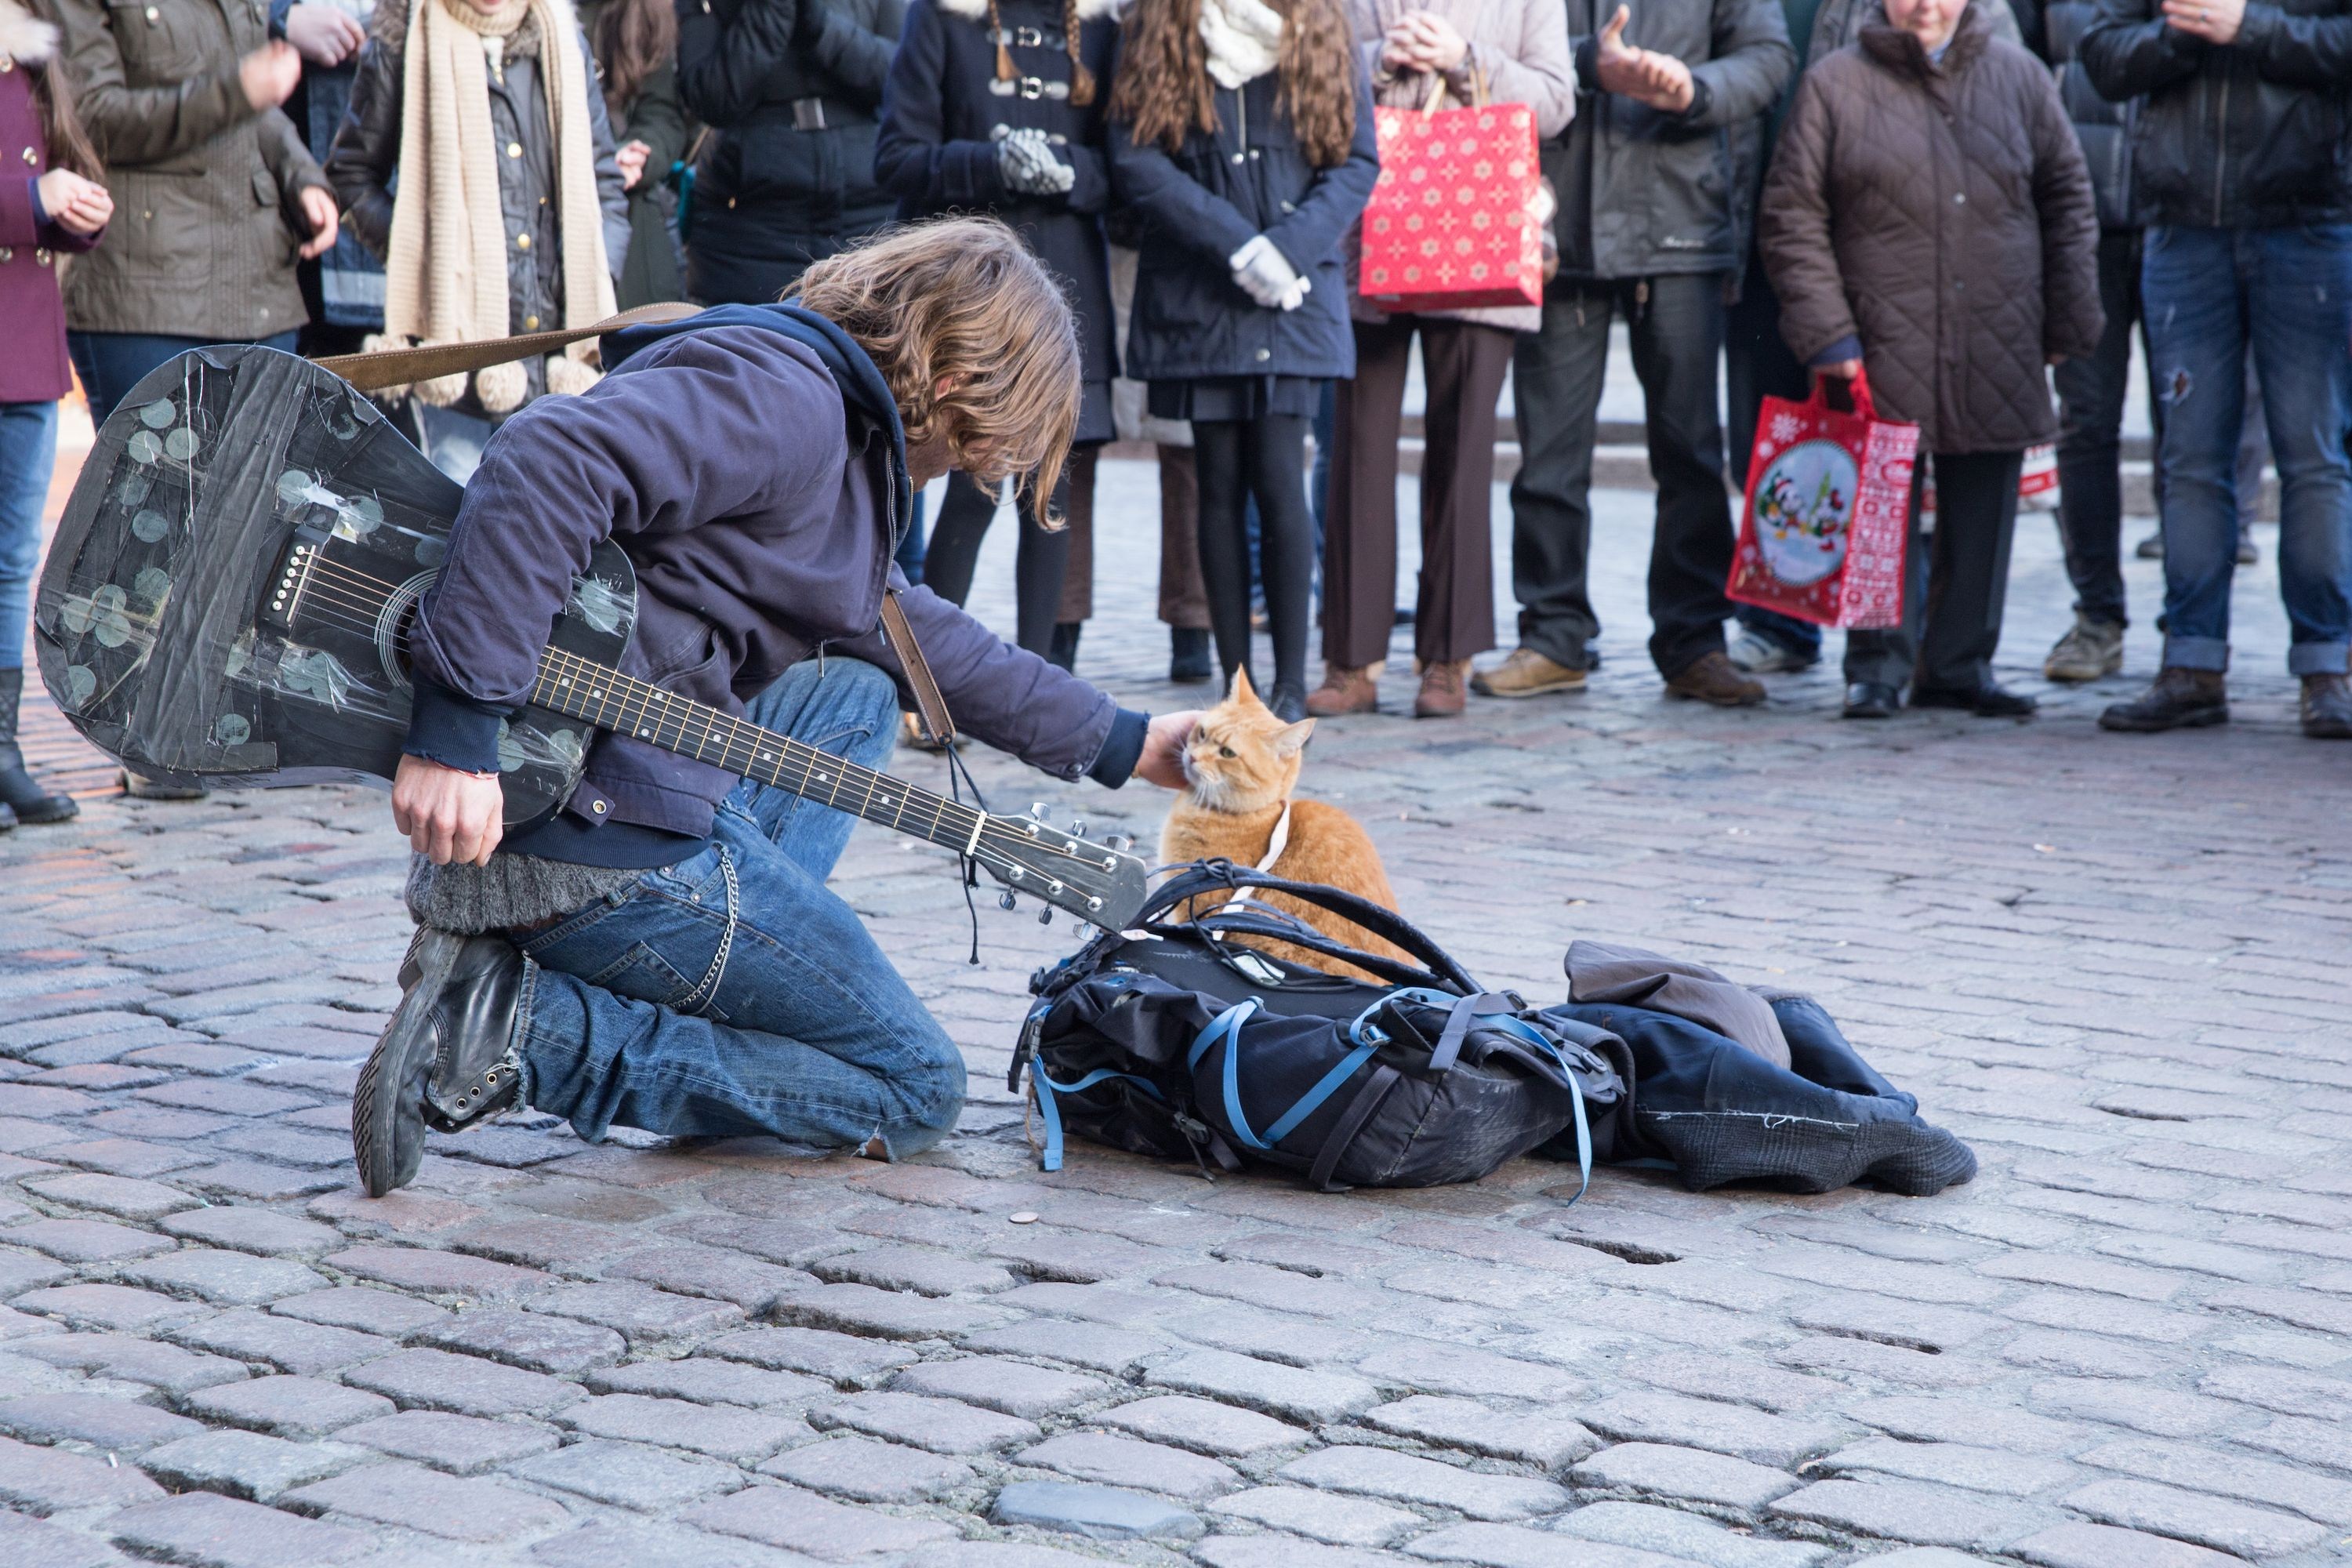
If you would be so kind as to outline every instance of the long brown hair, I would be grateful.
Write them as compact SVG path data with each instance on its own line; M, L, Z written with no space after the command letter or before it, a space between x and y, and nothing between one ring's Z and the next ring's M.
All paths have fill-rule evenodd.
M49 46L40 53L14 58L26 69L28 85L40 123L47 164L102 184L105 175L100 159L76 110L71 84L57 56L56 29L40 0L0 0L0 5L23 12L26 21L18 26L31 29L35 44L45 42Z
M992 218L958 217L887 229L809 268L799 282L799 304L838 325L866 351L890 386L911 448L944 436L952 465L988 489L1009 476L1025 476L1034 516L1053 527L1047 503L1067 458L1080 408L1082 363L1074 316L1059 285L1009 226Z
M590 42L603 79L602 85L610 114L623 116L642 89L647 79L676 54L677 37L676 14L670 0L607 0L595 18Z
M1128 123L1136 142L1158 142L1172 154L1191 131L1214 132L1218 128L1214 92L1200 28L1202 0L1139 0L1125 18L1123 56L1112 93L1111 114ZM1265 0L1286 20L1279 58L1281 104L1307 158L1318 168L1333 168L1347 159L1355 132L1357 58L1350 29L1335 0Z

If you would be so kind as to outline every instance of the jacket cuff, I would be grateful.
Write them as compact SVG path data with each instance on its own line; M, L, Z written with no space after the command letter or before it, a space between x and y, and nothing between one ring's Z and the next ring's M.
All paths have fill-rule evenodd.
M271 0L267 16L267 35L270 39L282 40L286 38L286 27L288 16L294 0Z
M36 228L50 226L51 219L39 195L38 176L28 176L26 182L27 196L32 222Z
M1580 93L1596 94L1601 90L1597 79L1597 38L1591 35L1575 41L1572 51L1576 89Z
M1132 776L1147 741L1150 715L1138 710L1120 709L1116 713L1110 729L1086 775L1108 788L1118 789Z
M1810 368L1818 368L1861 358L1862 347L1858 336L1850 333L1840 338L1814 355L1806 363Z
M412 674L413 692L412 717L403 752L456 769L478 773L499 772L499 731L509 710L470 699L419 674Z
M1705 121L1711 110L1713 94L1711 86L1707 79L1695 74L1692 80L1693 93L1692 101L1679 117L1685 124L1696 125Z

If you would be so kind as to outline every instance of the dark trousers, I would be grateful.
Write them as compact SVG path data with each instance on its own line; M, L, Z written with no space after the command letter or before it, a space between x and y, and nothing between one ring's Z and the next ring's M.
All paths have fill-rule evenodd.
M68 333L69 353L87 395L92 423L100 425L142 378L183 353L236 340L213 340L173 335L72 331ZM290 331L258 340L260 345L288 353L295 352L299 333Z
M1570 668L1588 665L1585 645L1600 626L1588 594L1592 458L1612 313L1622 312L1628 321L1633 363L1644 392L1650 465L1659 490L1648 582L1652 656L1660 671L1671 677L1724 645L1723 624L1733 609L1723 590L1735 549L1717 409L1717 361L1724 337L1723 277L1709 273L1649 279L1556 282L1547 292L1540 333L1518 342L1514 359L1517 416L1523 463L1512 487L1514 594L1520 605L1519 642Z
M1057 620L1084 620L1085 614L1065 615L1065 585L1073 567L1075 543L1082 531L1089 535L1083 563L1090 590L1091 566L1090 534L1097 446L1074 447L1051 500L1051 510L1065 524L1050 530L1036 521L1027 492L1016 487L1013 500L1019 516L1016 563L1016 646L1043 656L1051 650L1053 628ZM957 472L951 475L924 558L922 581L935 592L961 607L968 598L982 542L1000 506L1001 494ZM1091 593L1080 593L1076 602L1084 610Z
M1202 578L1198 534L1199 496L1192 449L1187 447L1158 442L1156 446L1160 497L1160 550L1158 588L1158 619L1173 628L1206 631L1210 626L1207 593Z
M1811 391L1811 373L1797 360L1780 331L1780 306L1758 251L1751 251L1738 299L1727 307L1725 355L1729 465L1733 489L1744 495L1762 399L1769 395L1793 401L1805 399ZM1740 626L1807 659L1818 659L1822 638L1820 626L1760 606L1741 604L1736 611Z
M1404 316L1354 326L1358 374L1338 386L1324 552L1324 658L1330 664L1358 668L1386 658L1395 613L1397 565L1397 481L1402 405L1413 336L1421 334L1426 385L1426 443L1420 482L1422 559L1414 628L1415 652L1424 664L1463 660L1495 646L1491 554L1491 504L1497 403L1517 334L1504 329L1457 321Z
M1296 415L1263 414L1248 420L1192 421L1199 502L1199 555L1215 647L1225 678L1250 667L1252 647L1250 606L1251 563L1247 519L1253 500L1260 521L1258 554L1275 660L1274 685L1303 689L1314 558L1313 521L1307 491L1305 445L1311 420ZM1251 685L1270 699L1273 688L1259 685L1254 670Z
M2123 510L2120 463L2122 422L2127 397L2133 331L2147 330L2141 304L2141 231L2103 230L2097 254L2099 289L2106 324L2095 353L2056 366L2054 376L2062 425L2056 452L2061 498L2056 518L2078 616L2119 626L2127 624L2121 563ZM2150 390L2150 416L2160 448L2164 410Z
M1931 544L1921 537L1921 495L1927 465L1916 469L1911 500L1902 626L1847 633L1843 674L1849 682L1872 681L1899 689L1910 682L1919 689L1969 691L1991 680L1991 661L2000 637L2023 453L2017 451L1933 455L1938 510Z

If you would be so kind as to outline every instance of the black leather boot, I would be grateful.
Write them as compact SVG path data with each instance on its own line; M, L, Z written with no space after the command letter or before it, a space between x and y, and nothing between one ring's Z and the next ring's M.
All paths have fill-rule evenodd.
M33 825L63 822L76 816L79 808L71 797L46 793L26 772L17 740L24 671L20 668L0 669L0 813L6 814L0 829L18 824Z
M1203 628L1171 627L1170 680L1175 683L1194 683L1207 681L1213 677L1210 632Z
M2229 716L2224 673L2168 666L2162 669L2147 692L2131 701L2112 705L2103 711L2098 721L2101 727L2111 731L2153 732L2185 727L2202 727L2225 722Z
M1048 657L1051 662L1066 670L1073 670L1084 623L1056 623L1053 630Z
M399 975L405 995L360 1074L352 1102L354 1163L368 1195L380 1197L411 1182L421 1163L425 1129L454 1133L517 1101L520 1092L519 1011L530 965L511 944L498 937L467 937L420 927Z

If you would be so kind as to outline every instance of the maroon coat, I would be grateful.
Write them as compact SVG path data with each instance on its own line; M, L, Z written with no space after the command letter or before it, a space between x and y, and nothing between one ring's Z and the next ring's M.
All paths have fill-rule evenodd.
M58 272L58 254L91 249L99 237L78 237L53 222L37 221L34 182L50 167L38 109L33 99L29 66L0 52L0 322L6 322L7 351L0 353L0 403L57 401L71 389Z

